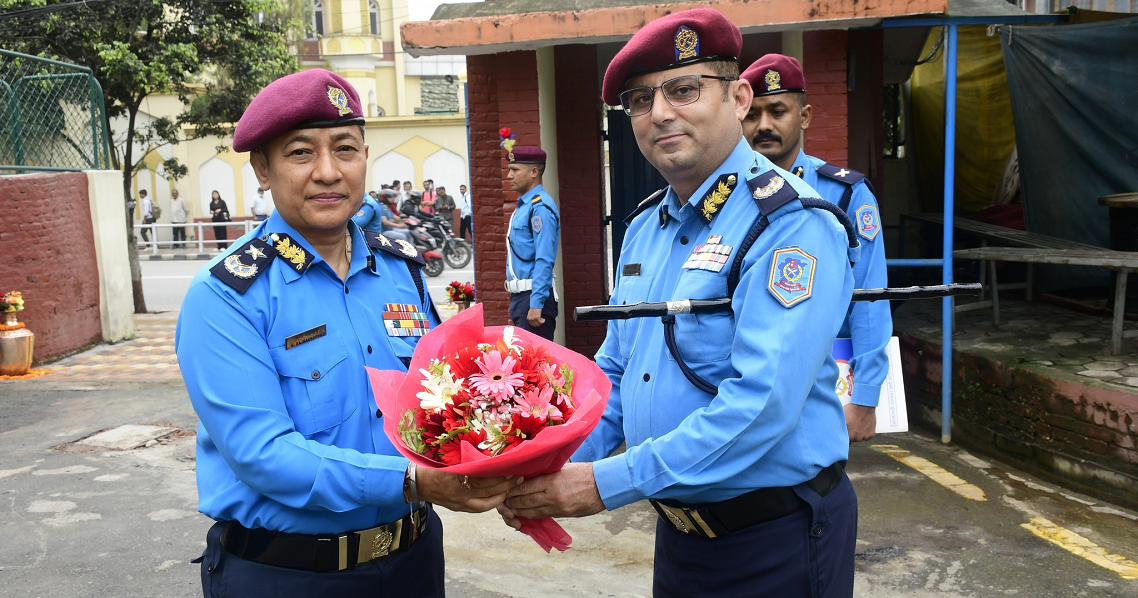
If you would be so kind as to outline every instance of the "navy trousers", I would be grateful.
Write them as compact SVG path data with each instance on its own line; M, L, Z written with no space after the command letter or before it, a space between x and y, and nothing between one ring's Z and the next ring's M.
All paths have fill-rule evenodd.
M809 506L787 516L752 526L720 538L706 539L684 534L665 521L658 521L656 532L653 598L733 597L810 598L849 598L853 596L855 547L857 523L857 499L851 483L843 472L843 479L833 491L822 498L803 483L793 489Z
M441 519L431 510L424 534L408 550L344 571L316 572L276 567L239 558L225 551L220 544L220 537L226 523L220 522L211 527L207 535L207 546L200 566L204 598L282 598L287 597L322 598L407 597L444 597L444 562Z
M546 301L542 309L542 316L545 320L544 324L536 328L530 325L527 318L532 291L526 291L521 293L510 294L509 314L515 326L534 333L548 340L553 340L554 333L556 328L556 319L558 312L558 303L551 295Z

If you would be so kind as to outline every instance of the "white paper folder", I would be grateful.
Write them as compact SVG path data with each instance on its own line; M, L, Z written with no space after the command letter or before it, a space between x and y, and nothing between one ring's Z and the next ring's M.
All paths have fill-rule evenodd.
M891 337L886 349L889 361L889 372L882 386L879 403L876 409L876 434L908 431L906 403L901 364L899 342L898 337ZM856 374L851 368L849 363L852 353L852 344L850 339L835 339L833 347L833 356L839 367L839 375L836 386L836 391L844 406L852 400L852 384Z

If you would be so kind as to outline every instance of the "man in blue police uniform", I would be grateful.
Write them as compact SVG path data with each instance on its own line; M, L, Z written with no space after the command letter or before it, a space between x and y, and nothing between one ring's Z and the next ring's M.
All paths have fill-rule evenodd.
M360 229L382 231L382 222L381 224L382 211L381 207L373 192L364 195L360 208L355 215L352 216L352 220Z
M420 336L438 320L421 277L421 260L413 246L349 224L361 203L368 154L358 94L342 77L317 68L281 78L260 91L234 129L234 150L251 152L251 163L262 187L273 191L277 211L197 274L185 298L177 326L176 351L191 401L200 419L196 462L200 511L218 522L208 532L201 573L205 597L356 596L443 596L442 524L429 503L465 511L483 511L498 505L515 482L504 478L472 479L414 467L396 451L383 432L383 413L377 412L365 367L404 370Z
M744 140L740 122L752 103L751 85L737 78L741 31L713 9L693 9L666 16L643 27L614 58L604 75L603 101L625 108L641 151L671 185L648 198L633 214L616 269L618 277L612 305L675 300L674 316L611 321L596 360L614 385L603 420L561 472L522 483L499 510L508 524L516 526L515 516L584 516L649 498L659 514L656 531L653 596L852 596L857 505L853 488L840 465L847 458L849 445L840 401L834 391L838 368L829 353L854 290L850 262L858 253L842 215L800 180L773 165ZM729 312L687 313L683 299L732 298ZM624 442L628 450L611 455Z
M538 147L518 146L508 152L508 181L512 190L520 194L517 207L511 217L507 240L508 247L506 289L510 294L509 315L516 326L552 340L555 332L558 305L553 287L553 268L555 263L559 238L559 213L550 194L543 189L542 178L545 169L546 153Z
M743 121L744 135L756 150L780 167L802 178L825 199L839 206L856 226L861 247L861 257L854 267L855 288L882 288L888 286L883 237L878 206L868 181L863 174L808 155L802 150L801 137L811 122L812 107L806 103L804 74L797 60L780 54L768 54L747 68L742 75L756 92L751 107ZM892 334L892 324L889 301L852 303L838 337L851 339L853 349L850 363L853 374L852 401L844 407L849 437L853 441L869 440L875 433L876 419L875 410L890 366L886 349Z

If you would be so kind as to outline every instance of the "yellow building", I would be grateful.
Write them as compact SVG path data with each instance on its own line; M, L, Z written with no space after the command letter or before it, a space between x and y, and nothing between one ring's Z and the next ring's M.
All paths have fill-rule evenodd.
M428 177L455 195L460 184L468 184L467 140L463 92L465 57L440 56L416 59L402 52L398 26L408 19L408 0L310 0L313 36L298 47L301 69L326 68L346 78L358 91L366 114L366 141L370 147L366 189L372 190L396 180L412 180L417 190ZM217 152L216 147L231 145L231 139L211 138L185 140L177 145L154 148L135 146L135 156L144 155L144 167L134 178L133 193L145 188L163 212L159 223L170 223L169 202L172 188L177 188L190 207L190 219L207 217L211 194L215 189L227 203L234 218L251 216L250 203L258 186L247 153ZM141 127L151 118L179 113L184 107L175 96L157 95L146 98L137 117ZM160 163L173 156L189 169L189 175L175 183L167 179ZM111 123L113 139L125 137L125 120ZM170 240L169 230L160 230L159 240ZM142 221L136 208L136 222Z

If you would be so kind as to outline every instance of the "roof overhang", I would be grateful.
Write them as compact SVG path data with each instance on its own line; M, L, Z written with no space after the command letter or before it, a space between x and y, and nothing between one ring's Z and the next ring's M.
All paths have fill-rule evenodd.
M840 0L714 0L648 4L637 0L500 0L493 2L441 5L431 20L405 23L400 28L403 49L412 56L437 55L481 55L567 44L597 44L625 41L651 21L677 11L702 7L714 8L740 27L744 34L781 31L860 28L878 26L886 19L920 16L943 16L948 14L948 0L877 0L873 2L851 2Z

